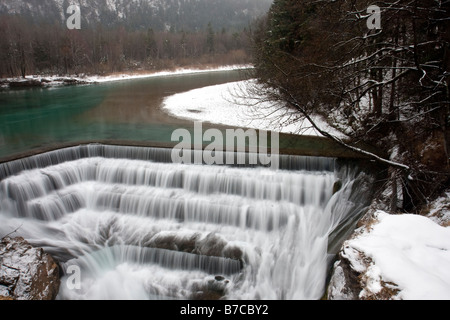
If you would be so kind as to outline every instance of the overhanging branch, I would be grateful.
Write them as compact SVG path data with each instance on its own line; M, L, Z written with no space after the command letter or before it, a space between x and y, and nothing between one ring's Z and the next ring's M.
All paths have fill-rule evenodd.
M409 166L393 161L383 158L373 153L360 148L355 147L345 142L341 139L320 128L311 116L310 113L305 110L288 91L282 90L289 98L287 102L293 107L297 109L311 124L319 133L325 137L354 152L361 154L370 158L376 161L398 169L400 169L408 173L411 169Z

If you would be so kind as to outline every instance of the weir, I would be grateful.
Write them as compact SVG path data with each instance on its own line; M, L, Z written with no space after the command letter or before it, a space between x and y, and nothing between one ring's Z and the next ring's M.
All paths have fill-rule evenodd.
M319 299L324 291L329 267L339 245L351 231L371 200L372 181L370 177L355 166L341 163L333 158L308 157L280 155L280 169L275 171L260 165L220 166L171 164L171 149L101 145L92 144L67 148L0 164L0 236L20 227L17 233L34 245L42 247L59 261L64 272L73 265L80 268L81 289L74 289L64 283L70 279L70 273L63 276L59 299L190 299L209 292L227 299ZM337 181L343 187L335 188Z

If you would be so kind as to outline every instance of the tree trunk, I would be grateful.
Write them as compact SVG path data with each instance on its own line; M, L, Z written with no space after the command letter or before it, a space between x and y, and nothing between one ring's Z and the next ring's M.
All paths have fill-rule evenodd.
M23 46L21 49L21 58L20 67L21 75L24 79L26 76L26 65L25 52Z

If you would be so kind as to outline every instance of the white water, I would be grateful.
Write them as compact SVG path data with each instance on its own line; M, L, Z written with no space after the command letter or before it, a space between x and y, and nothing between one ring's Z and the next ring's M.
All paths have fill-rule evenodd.
M32 243L43 247L60 261L64 270L74 265L81 268L81 289L75 290L66 285L71 278L69 274L62 279L59 299L190 299L202 293L219 292L229 299L319 299L324 292L328 263L329 243L335 229L360 213L364 207L365 190L353 185L359 181L345 170L334 170L334 159L286 157L280 162L291 169L274 172L267 168L233 168L222 166L184 165L168 163L166 150L124 147L87 146L71 148L5 164L0 167L0 237L20 226L17 233ZM343 188L333 196L333 185L337 179L343 179Z

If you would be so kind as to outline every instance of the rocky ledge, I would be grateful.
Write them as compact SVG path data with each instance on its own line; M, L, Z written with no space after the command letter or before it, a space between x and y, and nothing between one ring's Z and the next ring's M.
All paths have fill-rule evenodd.
M438 198L430 202L417 214L398 213L394 214L387 210L388 206L380 201L375 201L361 220L352 236L344 242L333 270L326 297L330 300L450 300L450 277L448 272L450 264L450 188Z
M1 240L0 247L0 300L51 300L55 299L59 291L60 281L58 265L49 254L45 253L43 249L33 247L22 238L12 238L6 237Z

